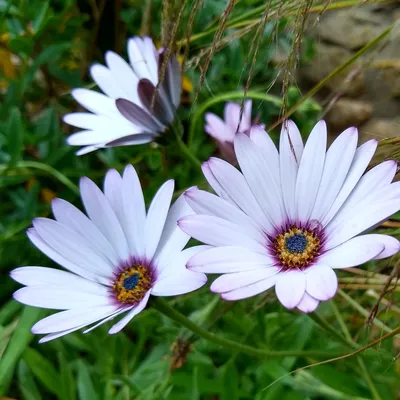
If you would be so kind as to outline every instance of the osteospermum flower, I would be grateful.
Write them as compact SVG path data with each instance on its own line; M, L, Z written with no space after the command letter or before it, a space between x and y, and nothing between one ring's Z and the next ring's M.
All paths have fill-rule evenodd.
M305 312L312 312L320 302L332 298L337 290L338 282L334 270L360 265L368 261L388 257L399 251L399 241L391 236L365 233L399 210L400 206L400 182L391 183L397 168L395 161L386 161L364 173L377 147L377 141L371 140L356 148L358 136L357 128L349 128L338 137L326 152L327 134L325 122L319 122L312 131L305 146L295 124L288 120L281 132L279 153L265 130L252 129L250 135L238 134L235 139L235 151L242 173L225 161L213 158L203 165L203 172L218 196L199 190L190 190L185 193L188 202L198 215L188 216L179 221L179 226L188 234L213 247L189 259L187 266L192 271L224 274L213 282L210 289L229 301L250 297L274 287L279 301L289 309L296 308Z
M150 37L134 37L128 40L128 46L129 65L121 56L109 50L105 56L107 67L96 63L89 69L93 79L104 94L91 90L81 88L72 90L72 97L90 112L86 113L77 112L65 115L63 119L66 123L82 129L69 137L67 142L71 145L84 146L76 155L82 155L100 148L148 143L171 124L175 117L175 111L180 102L181 85L180 66L175 55L171 55L168 61L164 78L157 91L154 90L159 83L159 73L165 57L166 50L157 51Z
M104 184L104 194L89 178L82 178L80 185L81 195L88 217L71 204L61 199L55 199L52 204L55 220L44 218L35 219L28 235L33 244L54 261L69 271L34 266L18 268L11 272L11 278L27 286L14 292L14 298L20 302L32 306L65 311L58 312L37 322L31 330L36 334L47 334L40 342L45 342L91 325L84 333L122 314L127 314L110 329L109 333L117 333L136 315L144 309L150 296L169 296L190 292L202 286L207 281L204 274L190 271L185 268L186 260L205 246L197 246L183 250L190 237L178 228L177 219L193 212L182 196L169 208L175 184L172 180L168 181L159 189L146 213L144 200L139 180L133 167L128 165L122 177L114 169L107 173Z
M244 104L243 114L240 121L240 111L241 107L240 104L229 102L225 103L224 114L224 120L212 113L206 113L205 118L206 122L205 126L205 130L210 136L214 138L217 143L221 153L226 159L232 162L236 161L233 145L236 133L244 133L248 134L252 125L251 117L252 107L252 100L247 100ZM265 127L264 125L260 125L261 129Z

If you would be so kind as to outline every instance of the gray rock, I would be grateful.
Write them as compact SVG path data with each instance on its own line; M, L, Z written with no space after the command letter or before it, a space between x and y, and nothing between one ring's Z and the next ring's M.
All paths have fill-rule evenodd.
M300 75L313 84L318 83L336 68L345 62L352 54L349 50L333 45L318 43L316 45L316 53L309 65L302 67ZM330 91L339 91L351 97L358 96L363 90L365 84L363 74L355 74L350 71L357 71L357 65L354 65L340 74L339 74L329 81L326 86ZM345 79L350 77L352 79Z
M381 33L384 28L390 24L390 23L384 15L378 13L374 13L373 9L364 6L359 8L352 8L326 13L321 20L317 27L317 33L319 37L328 42L339 45L350 50L357 50L372 40Z
M347 98L340 98L334 105L327 114L326 117L327 122L333 131L339 132L351 126L357 126L369 120L372 116L373 112L373 108L370 103Z
M374 138L381 140L387 138L396 137L400 137L400 117L389 119L373 119L364 124L361 128L360 126L361 141L365 141Z

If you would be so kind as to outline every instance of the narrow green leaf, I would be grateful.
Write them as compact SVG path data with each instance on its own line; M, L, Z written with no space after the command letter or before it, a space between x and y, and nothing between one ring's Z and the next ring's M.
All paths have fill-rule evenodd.
M64 355L60 352L58 356L60 366L61 392L60 398L63 400L76 400L76 386L73 374L72 375L72 370L69 364Z
M79 400L98 400L98 395L95 390L92 379L91 379L88 367L84 362L80 360L78 364L77 385L79 396Z
M32 373L27 366L24 360L21 360L18 364L18 385L24 399L25 400L41 400L42 398L33 377Z
M45 24L47 19L47 15L49 7L49 1L48 1L43 2L41 6L38 11L37 9L36 15L32 22L32 27L35 33L37 33L43 28Z
M23 358L33 373L49 391L56 395L60 394L61 383L60 374L56 370L50 361L48 360L37 351L31 348L27 348L23 354Z
M11 108L10 115L8 121L6 135L7 135L8 151L10 157L9 162L9 167L14 167L19 160L21 159L23 147L23 129L22 124L21 115L20 111L16 108Z
M223 400L239 400L239 376L234 362L227 362L222 368L222 380L223 382L222 387L222 391L220 399Z
M6 392L14 373L15 366L21 355L25 350L33 337L30 331L32 326L40 317L43 310L29 307L26 307L23 312L17 327L0 361L0 395Z

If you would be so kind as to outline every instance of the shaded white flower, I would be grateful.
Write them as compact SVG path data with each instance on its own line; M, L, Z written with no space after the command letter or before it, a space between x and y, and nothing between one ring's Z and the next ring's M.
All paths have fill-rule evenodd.
M338 284L334 269L353 267L369 261L389 257L399 251L399 241L391 236L366 233L400 209L400 182L391 183L398 167L394 161L386 161L364 173L377 147L377 140L371 140L357 148L358 133L356 128L350 128L343 132L326 151L327 133L325 122L320 121L312 131L305 146L295 124L287 120L281 132L279 152L266 132L260 129L252 129L249 136L239 133L235 139L235 151L242 173L223 160L213 158L203 164L203 173L218 196L193 188L186 192L186 199L198 215L188 216L179 221L179 226L191 236L213 247L191 258L186 266L193 271L224 274L213 282L210 289L228 300L237 300L255 295L274 287L279 301L288 309L296 308L305 312L312 312L321 301L326 301L335 295Z
M232 162L236 161L233 145L235 137L237 133L244 133L248 134L252 125L251 119L252 105L252 100L247 100L244 104L242 118L240 121L240 111L241 107L240 104L229 102L225 103L224 114L224 120L212 113L206 113L205 116L206 123L204 129L210 136L214 138L217 143L221 153L226 159ZM259 126L264 129L264 124Z
M175 118L175 111L180 102L181 84L180 66L175 55L171 55L166 68L165 76L162 83L154 95L155 89L159 82L159 72L165 56L166 51L162 48L158 53L150 37L141 38L136 36L128 40L128 47L129 65L121 56L109 50L105 56L107 66L94 64L90 70L93 79L104 94L84 88L74 89L71 93L75 100L90 112L84 113L80 112L64 115L64 123L83 129L71 135L67 140L70 145L85 147L78 151L77 156L105 147L122 146L147 143L153 140L157 135L165 130Z
M127 166L122 177L116 170L110 170L105 177L104 194L89 178L82 178L80 184L81 196L88 217L71 204L61 199L55 199L52 204L55 220L40 218L33 220L33 228L28 230L28 235L33 244L54 261L69 271L33 266L17 268L11 272L12 278L26 286L13 294L17 301L32 306L65 311L58 312L37 322L31 330L36 334L47 334L40 342L48 341L85 327L92 325L86 332L126 312L126 315L110 329L109 333L117 333L136 315L144 309L150 296L172 296L193 291L205 284L207 278L204 274L190 271L185 268L187 259L205 247L197 246L183 250L190 237L178 228L176 220L193 212L182 196L169 208L175 184L172 180L168 181L159 189L151 203L147 214L139 180L133 166Z

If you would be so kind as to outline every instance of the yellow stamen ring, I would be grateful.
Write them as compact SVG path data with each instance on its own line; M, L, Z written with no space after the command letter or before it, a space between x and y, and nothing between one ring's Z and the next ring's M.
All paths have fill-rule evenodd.
M320 240L313 230L307 230L298 228L293 225L290 229L276 237L273 243L276 256L283 267L288 269L293 268L303 268L308 266L313 261L315 257L319 255L319 251L321 246Z
M116 298L119 303L134 305L140 302L152 285L153 275L151 270L144 265L138 264L127 268L119 274L112 287Z

